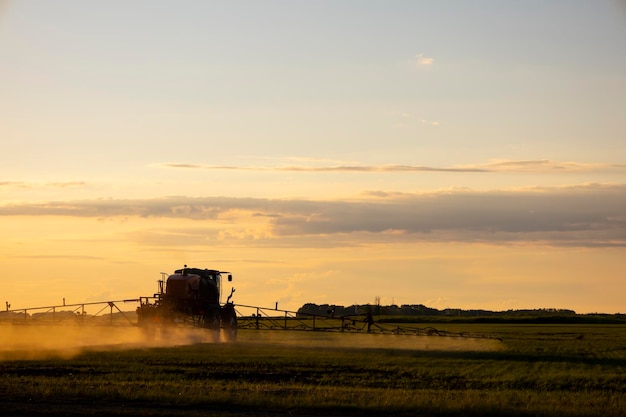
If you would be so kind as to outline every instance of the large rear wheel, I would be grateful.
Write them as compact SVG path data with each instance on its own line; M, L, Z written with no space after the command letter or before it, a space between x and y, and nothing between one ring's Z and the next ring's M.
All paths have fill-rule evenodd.
M210 333L212 342L219 342L220 330L220 316L218 308L212 308L207 311L203 317L203 327L207 329Z
M236 314L234 308L231 304L227 304L224 308L222 312L222 325L224 336L225 341L230 342L235 342L237 338L238 327Z

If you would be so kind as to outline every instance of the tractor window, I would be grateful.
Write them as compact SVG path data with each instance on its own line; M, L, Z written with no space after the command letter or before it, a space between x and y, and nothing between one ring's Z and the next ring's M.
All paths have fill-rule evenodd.
M222 303L221 302L221 275L222 274L218 273L214 276L215 281L217 285L218 294L218 302Z

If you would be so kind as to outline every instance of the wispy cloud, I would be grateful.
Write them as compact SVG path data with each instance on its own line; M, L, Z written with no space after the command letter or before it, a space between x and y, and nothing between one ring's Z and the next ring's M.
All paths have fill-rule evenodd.
M442 123L438 120L432 120L422 117L417 116L407 112L398 113L399 122L394 125L394 127L401 128L405 128L417 124L436 127Z
M434 62L434 58L425 56L424 54L420 53L421 54L417 54L415 58L417 67L418 66L429 66L433 64Z
M320 166L297 165L268 167L260 166L232 166L214 165L192 164L170 163L165 163L158 166L170 168L204 169L211 170L266 171L280 172L282 171L291 172L481 172L485 171L484 169L467 167L468 168L442 168L422 166L404 165L378 165L380 166L354 165Z
M60 182L38 183L30 182L10 181L0 182L0 188L27 189L62 189L67 188L82 187L86 185L86 183L81 181Z
M255 237L260 239L271 238L276 245L281 239L306 238L323 239L327 245L328 236L351 236L355 239L390 241L442 241L479 242L495 244L532 242L553 245L599 247L626 246L626 185L584 184L576 187L542 188L507 191L477 192L463 189L424 194L393 194L382 192L373 192L361 200L324 200L318 201L295 199L280 200L251 198L202 197L175 197L128 200L88 200L0 206L0 216L21 215L54 215L86 217L138 216L148 218L175 218L225 222L236 225L239 219L256 218L268 232ZM238 234L229 232L220 237L237 240ZM199 227L206 228L209 223L203 223ZM245 235L248 239L252 235L246 231Z
M184 163L165 163L157 164L156 167L189 169L279 172L317 172L322 173L327 172L368 173L372 172L381 173L399 173L404 172L408 173L431 172L500 173L564 173L589 172L626 171L626 165L616 164L564 162L546 160L500 160L479 164L473 164L445 167L439 167L415 165L317 165L253 166L234 166Z
M440 122L438 121L433 121L425 119L421 119L420 122L423 124L434 126L439 126L440 124Z
M488 163L475 165L467 165L466 168L474 168L483 169L493 172L536 172L540 173L553 172L582 172L626 170L626 165L618 164L590 163L585 163L566 161L547 160L495 160Z

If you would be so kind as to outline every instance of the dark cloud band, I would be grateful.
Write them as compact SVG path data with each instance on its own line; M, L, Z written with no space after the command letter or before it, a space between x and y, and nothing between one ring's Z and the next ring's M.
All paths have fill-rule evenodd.
M217 220L226 214L241 213L259 218L265 218L275 237L320 236L357 234L401 239L439 241L479 241L486 242L527 241L586 246L626 246L626 186L589 184L576 187L511 191L475 192L464 190L425 194L368 193L369 199L340 201L328 200L274 199L213 197L170 197L150 199L133 199L81 200L0 206L0 216L22 215L41 216L46 215L88 217L136 216L150 218L180 218L199 220Z

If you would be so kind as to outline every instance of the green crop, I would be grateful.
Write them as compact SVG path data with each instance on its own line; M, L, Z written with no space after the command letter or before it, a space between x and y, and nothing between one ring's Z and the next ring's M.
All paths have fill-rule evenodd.
M4 415L81 415L88 416L121 415L227 416L250 415L425 416L626 416L626 327L619 325L540 325L444 324L445 331L485 335L485 339L311 332L243 330L237 343L198 344L166 347L88 348L70 358L11 360L8 352L0 365L0 403Z

